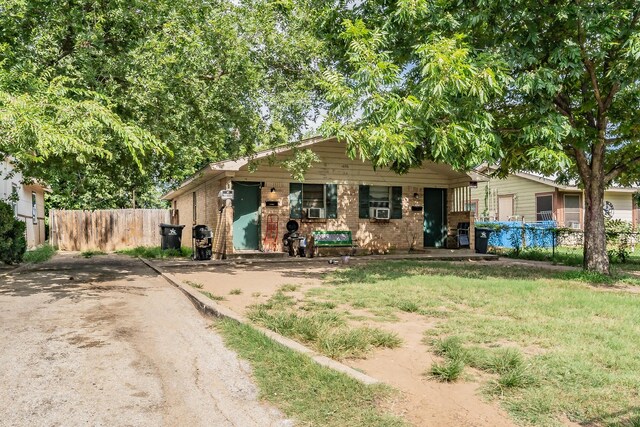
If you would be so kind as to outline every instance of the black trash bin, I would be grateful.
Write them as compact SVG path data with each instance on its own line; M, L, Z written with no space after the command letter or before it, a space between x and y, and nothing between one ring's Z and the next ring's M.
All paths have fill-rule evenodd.
M486 254L488 250L488 244L492 229L488 228L475 227L475 249L477 253Z
M174 249L179 250L181 247L182 230L186 226L182 225L160 224L161 244L161 250Z

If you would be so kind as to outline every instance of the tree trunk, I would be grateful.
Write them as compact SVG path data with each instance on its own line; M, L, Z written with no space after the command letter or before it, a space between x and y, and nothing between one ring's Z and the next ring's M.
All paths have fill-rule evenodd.
M584 230L584 269L608 275L610 273L608 256L606 244L605 221L603 208L604 196L604 182L603 177L596 177L592 181L585 184L585 207Z

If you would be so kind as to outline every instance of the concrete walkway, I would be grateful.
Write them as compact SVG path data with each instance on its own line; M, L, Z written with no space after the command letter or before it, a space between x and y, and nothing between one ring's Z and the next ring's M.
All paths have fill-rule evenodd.
M0 277L0 424L10 426L132 425L137 426L278 426L291 424L281 413L259 401L257 390L250 378L250 367L224 347L222 340L179 291L138 260L117 255L99 256L88 260L78 257L59 255L49 262Z

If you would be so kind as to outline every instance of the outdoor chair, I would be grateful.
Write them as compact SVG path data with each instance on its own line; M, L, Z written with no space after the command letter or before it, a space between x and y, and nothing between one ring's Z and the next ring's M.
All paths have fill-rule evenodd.
M463 247L470 247L470 233L469 235L470 223L468 222L462 222L457 224L457 244L458 248Z

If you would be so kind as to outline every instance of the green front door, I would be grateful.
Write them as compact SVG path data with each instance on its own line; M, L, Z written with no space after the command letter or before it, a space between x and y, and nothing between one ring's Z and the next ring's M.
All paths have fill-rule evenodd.
M259 238L260 234L259 211L260 203L261 183L255 182L233 182L234 197L233 204L233 245L235 250L255 250L259 249Z
M437 247L435 248L445 247L447 234L446 201L446 189L432 188L424 188L424 247Z

